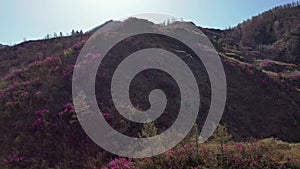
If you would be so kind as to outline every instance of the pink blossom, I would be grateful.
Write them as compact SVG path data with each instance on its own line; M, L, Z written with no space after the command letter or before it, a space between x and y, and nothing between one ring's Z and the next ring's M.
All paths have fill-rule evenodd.
M50 68L49 71L54 71L59 70L60 66L54 66Z
M63 115L64 113L65 112L62 111L58 112L58 115Z
M66 108L62 111L65 113L68 112L68 108Z
M129 163L125 163L124 166L125 168L129 168Z
M180 148L178 149L177 150L178 155L179 154L183 152L184 150L184 148Z
M73 107L70 111L69 109L69 113L75 113L75 109Z
M43 114L50 112L49 111L45 109L41 109L43 110L39 110L34 113L39 116Z
M9 74L5 75L2 79L3 81L4 79L4 81L9 79L13 77L15 75L13 74Z
M267 66L271 63L270 60L266 59L268 60L265 60L259 65L263 68Z
M32 67L40 65L42 62L41 62L37 60L36 60L33 62L28 64L28 67Z
M74 68L80 68L80 63L76 63L73 67Z
M104 111L103 116L105 119L109 119L111 116L109 112L105 112Z
M20 162L25 160L25 157L23 156L8 156L7 160L4 161L7 163L16 162Z
M19 95L22 97L27 97L29 94L29 92L23 92Z
M44 63L45 61L46 63L52 61L54 59L51 57L47 57L44 59Z
M296 78L300 77L300 73L293 76L296 77L298 77Z
M61 76L64 80L65 79L71 75L73 73L71 72L63 72Z
M150 157L145 157L147 158L142 159L147 162L151 162L152 160L152 158Z
M238 145L237 143L237 147L240 152L244 151L243 150L243 144L239 143Z
M35 92L35 94L36 96L40 96L41 95L41 91L39 91Z
M73 105L73 103L71 102L67 102L69 103L64 104L63 108L64 107L65 108L74 106Z
M233 159L235 163L239 162L241 158L242 157L238 154L236 155L234 155Z
M293 69L293 66L292 65L289 65L285 66L285 69Z
M16 157L15 160L16 161L20 162L18 161L24 161L25 159L25 157L21 156L22 157Z
M174 151L171 149L169 150L165 153L169 156L173 155Z
M57 123L55 123L51 126L56 127L57 127Z
M38 118L34 123L33 126L36 127L41 125L42 123L42 118Z
M3 95L5 92L5 90L0 89L0 95Z
M19 86L19 82L17 81L13 81L13 83L7 88L12 89L13 89Z
M202 167L202 165L200 165L196 167L193 168L196 169L201 169Z
M132 163L132 159L126 160L128 159L122 158L118 158L120 159L114 159L113 161L109 162L109 167L110 165L111 169L119 169L130 168L130 166L131 166L133 162Z
M73 103L71 102L69 102L65 104L64 103L63 110L57 113L60 115L62 115L66 113L72 113L70 114L75 113L75 109L73 107Z

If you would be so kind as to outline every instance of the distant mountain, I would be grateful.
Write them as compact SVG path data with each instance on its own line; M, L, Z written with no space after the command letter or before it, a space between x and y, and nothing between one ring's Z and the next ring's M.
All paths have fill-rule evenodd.
M224 31L223 36L224 40L228 42L227 45L238 50L252 54L253 57L258 58L267 59L265 58L286 62L300 64L300 8L299 3L294 3L278 7L271 10L267 11L244 22L231 29Z

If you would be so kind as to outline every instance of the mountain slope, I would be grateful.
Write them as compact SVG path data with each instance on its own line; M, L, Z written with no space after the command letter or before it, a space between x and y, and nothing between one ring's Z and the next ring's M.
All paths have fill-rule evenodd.
M8 46L0 44L0 49L6 47Z
M299 4L294 3L288 5L277 7L269 11L265 12L246 21L231 29L225 31L223 36L228 39L232 39L234 42L233 47L238 48L238 50L248 50L257 51L255 57L260 58L266 58L286 62L298 64L300 63L300 8Z
M1 64L0 71L0 76L3 76L13 69L17 69L23 67L36 60L40 61L46 58L46 57L53 56L60 54L65 49L71 48L70 47L83 39L87 39L90 35L91 34L86 34L84 35L76 35L68 37L64 37L54 38L47 40L39 40L23 42L23 43L0 50L0 66Z
M6 137L0 137L0 160L10 157L24 157L28 159L25 164L18 164L19 168L26 166L34 166L31 168L42 168L65 164L72 168L83 168L83 162L103 151L88 138L78 122L72 103L71 79L77 56L91 34L87 34L56 38L48 40L29 41L15 46L5 48L0 50L0 73L1 77L0 86L0 133ZM290 61L284 54L281 59L272 55L263 56L256 52L257 42L247 44L247 40L253 41L254 35L247 31L251 35L242 35L241 39L235 37L237 28L229 30L219 30L199 28L208 36L215 46L224 65L227 79L227 102L221 124L227 124L230 133L235 141L248 140L253 137L258 139L274 137L291 142L300 142L300 91L298 71L299 71L298 54ZM200 127L204 122L210 103L210 84L207 76L202 76L199 85L202 103L197 121ZM107 113L106 117L108 122L117 129L129 135L140 131L141 126L111 119L116 113L113 108L106 106ZM124 52L128 52L135 47L140 48L144 45L167 47L167 43L162 39L153 38L147 41L139 39L127 44L132 47L120 48L114 55ZM139 86L146 87L143 81L156 82L162 75L155 76L146 74L136 83L136 89L135 93L137 97L135 103L145 96L144 92L140 90ZM130 26L131 22L141 22L141 24L154 25L144 20L133 19L123 23L115 23L114 30L106 35L113 37L122 27L117 25ZM187 49L179 45L174 41L170 41L174 48L169 48L185 59L191 56ZM282 13L293 13L299 7L277 8ZM293 41L276 39L270 44L264 41L264 45L273 45L278 41L282 41L282 45L287 45ZM85 64L89 64L100 56L92 55L83 60ZM169 127L169 118L164 118L158 126L162 128ZM103 96L103 103L110 97L97 90L97 96ZM172 31L176 31L176 23L163 27ZM298 22L291 19L286 23L282 20L282 25L288 25ZM174 118L175 107L171 107L168 111L172 115L170 119ZM164 85L175 92L176 84ZM114 70L111 65L107 65L107 72L111 74ZM199 67L198 75L205 75L205 70ZM196 61L190 66L198 68L201 63ZM108 160L115 155L103 153ZM251 27L252 22L248 21L243 28ZM84 102L84 96L75 99L79 102ZM97 77L106 77L106 74L99 73ZM102 88L104 84L96 84L98 89ZM147 107L147 103L142 103L138 106ZM274 32L270 31L271 36L277 37ZM280 30L288 29L283 26ZM263 36L258 34L255 38ZM154 88L150 84L148 88Z

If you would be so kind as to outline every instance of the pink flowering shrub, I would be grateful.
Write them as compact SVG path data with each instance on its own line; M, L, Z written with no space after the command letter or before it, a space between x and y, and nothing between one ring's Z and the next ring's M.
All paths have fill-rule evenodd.
M21 162L25 160L26 158L23 156L8 156L6 160L4 161L7 163Z
M132 159L121 158L117 158L112 161L110 161L107 167L103 167L102 169L130 169L132 165L133 161L132 163Z
M109 169L144 168L251 168L276 168L285 167L296 168L300 162L298 158L291 155L284 157L279 161L274 160L275 153L257 141L240 143L225 143L221 146L216 143L210 142L197 146L194 144L186 143L178 146L156 157L140 159L117 158L97 146L85 133L82 129L78 121L72 101L71 92L71 79L73 72L73 68L84 68L103 56L99 54L88 53L79 63L75 64L76 57L85 41L79 41L79 42L59 53L54 56L38 57L25 64L23 68L17 68L12 70L1 78L0 94L1 102L0 108L1 116L9 120L2 120L0 129L8 130L7 134L0 141L5 146L1 146L0 168L105 168ZM268 79L263 79L252 64L240 64L228 59L224 58L224 64L234 65L237 71L246 74L250 74L249 78L252 78L266 84ZM107 110L103 113L103 117L114 126L126 126L114 118L115 112L111 110ZM147 63L143 66L147 69ZM19 131L18 133L9 131ZM296 74L294 77L299 79Z
M38 116L40 116L44 114L50 112L48 110L44 109L40 110L39 110L34 113Z
M69 102L65 104L64 103L63 110L59 111L58 114L58 115L71 114L75 113L74 107L72 102Z

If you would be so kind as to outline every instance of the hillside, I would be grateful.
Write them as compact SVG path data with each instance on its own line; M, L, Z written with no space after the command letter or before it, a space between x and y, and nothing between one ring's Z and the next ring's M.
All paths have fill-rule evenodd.
M40 61L44 59L49 56L53 56L58 55L62 53L64 49L66 49L70 48L70 47L83 39L87 39L89 37L89 33L85 35L78 35L70 37L64 37L54 38L47 40L41 40L29 41L21 43L17 45L5 48L0 50L0 66L1 64L0 71L0 76L3 76L14 69L17 69L29 64L36 60Z
M224 32L223 37L227 42L233 42L229 46L240 51L251 53L253 57L263 59L271 59L284 62L298 64L300 63L300 6L295 3L278 7L254 17L240 24L235 27Z
M227 126L228 132L232 137L226 151L228 165L232 163L237 164L236 168L249 168L247 160L242 162L237 162L235 157L229 155L233 152L246 158L257 159L259 165L251 164L254 168L273 167L292 167L287 165L287 154L299 152L299 145L273 141L267 144L266 140L252 141L258 139L264 139L272 137L287 142L300 142L300 77L299 32L299 22L300 6L293 5L275 8L251 19L229 30L220 30L200 28L209 38L217 49L224 66L227 80L227 101L221 124ZM102 150L89 139L81 127L74 112L71 87L71 79L77 56L95 28L88 33L44 40L29 41L13 46L7 47L0 50L0 132L4 137L0 137L0 168L50 168L98 168L117 156ZM159 46L174 52L183 59L196 58L188 49L180 45L175 41L166 41L162 38L147 37L147 42L144 38L122 42L127 43L128 47L121 47L111 55L115 59L113 63L118 62L118 57L122 52L129 53L134 49L146 46ZM101 108L108 113L107 120L114 128L127 134L135 136L145 129L144 125L125 122L120 118L110 118L118 116L115 108L110 106L110 97L103 89L106 85L96 82L97 88L96 94L102 98L97 101L109 104ZM200 61L195 60L190 66L197 68L197 73L200 77L201 109L197 120L198 126L202 125L210 104L210 84L206 73ZM153 82L157 79L162 79L163 74L154 75L145 73L135 84L135 103L139 103L139 108L148 107L146 102L138 102L144 98L145 92L141 90L139 86L147 87L148 90L155 88L157 84L144 85L144 81ZM114 22L114 28L104 36L114 37L123 27L138 23L151 27L153 23L143 20L131 18L123 22ZM177 106L168 108L167 115L155 124L161 129L156 132L160 132L168 127L176 115ZM260 151L271 152L275 154L272 146L279 146L283 151L279 160L261 153ZM114 65L106 65L106 74L98 72L97 78L101 82L107 80L107 75L114 73ZM160 85L168 92L168 98L175 98L176 85L172 83L167 85ZM211 144L203 145L216 154L224 153L223 144L221 149L217 149L218 145L213 139ZM176 22L167 26L157 25L155 28L177 32L179 27ZM171 157L165 154L158 163L166 167L164 160L170 158L179 158L174 152ZM82 62L88 65L100 56L90 55ZM180 159L188 166L194 160ZM124 165L133 163L124 159L118 159ZM148 162L152 165L151 161L142 161L141 165L147 168ZM211 160L217 162L224 161L216 158L211 154ZM253 148L254 143L262 149ZM204 147L200 152L205 157ZM82 97L75 101L84 101ZM207 169L215 164L208 164ZM295 159L300 158L295 154ZM206 163L204 157L202 163Z
M0 49L6 47L6 45L4 45L0 44Z

